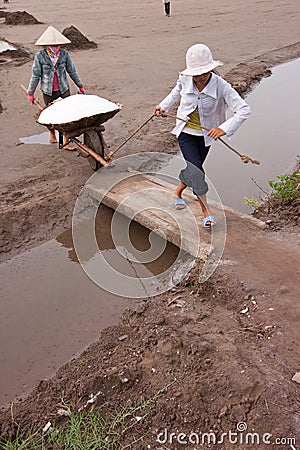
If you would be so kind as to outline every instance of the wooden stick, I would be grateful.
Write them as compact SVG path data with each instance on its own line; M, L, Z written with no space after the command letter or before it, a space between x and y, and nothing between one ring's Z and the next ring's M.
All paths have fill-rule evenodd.
M103 166L109 165L110 164L106 161L99 155L94 151L84 144L80 142L77 138L73 137L74 138L70 138L69 141L74 143L83 151L87 153L97 161Z
M140 130L156 115L153 114L141 125L118 147L114 151L109 153L107 157L107 159L111 159L114 154L122 147Z
M41 112L44 108L41 104L38 99L34 99L34 102L33 103L38 107ZM20 86L23 91L27 94L28 94L27 90L24 85L21 84Z
M251 163L259 165L260 163L260 161L253 159L250 156L239 153L236 149L231 146L225 141L220 137L218 139L226 146L234 152L241 158L244 163L248 163L250 161ZM183 119L179 117L170 114L164 113L163 112L162 117L168 117L183 121L183 122L188 123L194 124L195 125L199 125L189 120ZM200 125L200 129L201 128L207 131L211 131L209 129Z

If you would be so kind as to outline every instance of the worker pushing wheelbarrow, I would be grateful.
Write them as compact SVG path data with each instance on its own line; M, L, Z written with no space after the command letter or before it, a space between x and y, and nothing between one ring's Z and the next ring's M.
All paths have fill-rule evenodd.
M59 131L59 147L68 150L78 150L81 156L87 157L93 170L97 170L101 166L108 164L109 158L104 159L106 146L102 133L104 129L103 123L113 116L121 109L119 105L97 96L70 95L70 91L67 74L77 86L81 94L85 93L84 87L68 52L60 46L72 42L53 27L49 26L36 42L35 45L44 47L35 56L32 68L32 75L27 89L21 86L28 96L28 100L39 108L39 113L36 117L37 122L46 126L50 132L50 143L57 143L56 132ZM39 83L46 108L34 97L34 93ZM84 138L82 142L77 139L81 134Z
M111 162L111 158L108 152L108 147L102 134L105 129L103 124L120 111L121 105L95 95L78 95L70 96L64 99L60 99L43 108L39 101L35 99L34 103L39 109L38 114L34 117L38 123L44 125L51 131L59 133L59 148L71 145L77 150L80 156L87 158L92 169L96 171L101 167L107 165ZM78 140L79 136L83 136L83 140ZM27 91L24 86L21 86L23 90Z

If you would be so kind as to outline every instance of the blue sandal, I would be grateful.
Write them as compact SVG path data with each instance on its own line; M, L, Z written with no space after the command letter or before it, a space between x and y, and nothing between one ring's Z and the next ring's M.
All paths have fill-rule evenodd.
M215 216L209 216L203 219L203 227L207 228L211 228L212 226L216 225L216 221L214 217ZM207 223L210 222L210 224Z
M178 197L174 198L174 205L178 211L179 210L186 208L186 202L181 198L176 198Z

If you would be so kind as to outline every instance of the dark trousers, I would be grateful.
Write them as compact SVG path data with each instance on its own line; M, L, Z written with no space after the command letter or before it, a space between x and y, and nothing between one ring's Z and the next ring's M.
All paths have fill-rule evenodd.
M165 11L166 15L170 15L170 2L164 4L165 8Z
M208 190L208 186L205 180L205 173L203 165L211 146L205 146L204 136L195 136L182 132L177 139L182 153L187 164L187 167L180 172L179 177L180 181L193 189L194 194L200 196L206 194Z
M61 95L60 91L53 91L51 96L47 95L43 93L43 99L46 106L50 103L57 99L61 97L61 98L65 98L69 96L70 96L70 90L68 90L62 94Z

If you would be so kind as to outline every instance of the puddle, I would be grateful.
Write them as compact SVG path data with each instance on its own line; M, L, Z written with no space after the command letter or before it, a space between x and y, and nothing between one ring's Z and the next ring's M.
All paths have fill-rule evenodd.
M10 44L4 41L0 41L0 53L4 52L8 50L16 50L16 48Z
M77 261L72 241L71 230L67 230L57 238L24 253L0 265L0 294L1 304L0 327L0 356L1 360L0 375L0 405L13 400L16 395L20 395L33 387L39 380L50 376L61 366L93 342L98 339L100 331L108 326L118 323L121 312L124 308L133 304L132 300L113 295L101 289L89 279ZM96 233L99 247L109 259L110 263L130 276L136 276L135 272L138 266L139 275L149 276L159 273L169 267L176 258L178 251L177 247L167 243L163 255L154 263L142 265L135 264L135 268L116 251L112 240L110 230L112 211L105 207L101 207L96 226ZM134 236L133 243L141 252L149 247L149 231L138 224L134 222L130 228L130 235Z
M19 142L23 144L39 144L46 145L44 144L50 145L54 145L49 143L49 132L45 132L43 133L34 135L26 137L23 137L19 138ZM58 142L59 137L59 133L57 132L55 132L57 140Z
M251 116L228 142L242 154L247 154L253 158L262 161L259 166L241 163L240 158L222 144L217 142L212 147L208 158L205 164L206 172L216 188L224 204L246 213L250 212L248 207L244 203L244 196L251 197L263 197L262 193L250 178L253 178L262 189L270 191L268 181L288 171L299 153L298 134L298 102L299 98L297 94L300 75L300 59L283 64L272 69L273 76L264 79L246 99L252 110Z

